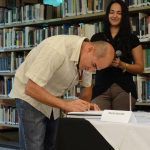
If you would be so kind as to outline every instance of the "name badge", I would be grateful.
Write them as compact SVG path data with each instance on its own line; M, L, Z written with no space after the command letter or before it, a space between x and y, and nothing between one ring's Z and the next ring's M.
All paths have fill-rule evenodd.
M102 113L101 121L117 122L126 123L135 123L137 122L135 117L132 111L124 111L110 110L104 110L103 115Z

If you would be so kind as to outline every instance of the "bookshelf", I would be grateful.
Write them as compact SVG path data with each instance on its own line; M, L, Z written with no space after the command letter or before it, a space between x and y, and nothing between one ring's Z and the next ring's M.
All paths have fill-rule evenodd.
M150 106L150 103L148 103L136 102L136 105L139 106Z
M60 18L49 19L47 20L35 21L23 23L19 23L7 25L4 25L0 26L0 29L8 29L16 27L18 27L22 28L28 26L33 27L42 27L57 26L65 24L71 24L69 25L83 23L94 22L99 21L103 19L105 15L105 11L102 12L98 13L95 13L87 14L76 16L75 16ZM150 13L150 6L145 6L141 7L129 8L129 14L132 16L136 15L140 12L145 13ZM13 52L29 51L33 49L35 47L28 47L26 48L20 48L4 49L0 49L0 53ZM10 72L6 73L4 72L0 72L0 75L3 76L14 76L15 74L15 72ZM8 97L0 96L0 99L15 100ZM19 127L16 125L12 125L0 124L0 126L6 126L15 127ZM140 43L141 42L146 42L150 41L150 39L148 38L146 39L141 39ZM136 105L149 105L149 103L143 103L137 102ZM144 73L146 74L150 73L150 70L145 70ZM93 74L96 74L96 72L93 72Z
M150 70L144 70L143 74L144 73L150 73Z
M5 124L0 123L0 126L11 127L15 128L19 128L19 125L17 125Z
M57 25L62 24L62 19L60 18L55 18L57 19L53 19L38 21L36 21L24 23L21 23L17 24L19 23L9 25L5 25L2 27L0 28L7 28L18 27L33 26L44 26L53 25ZM66 23L70 23L68 22L63 22Z
M35 47L32 47L28 48L21 48L9 49L0 49L0 54L2 52L6 52L17 51L21 51L30 50L34 48Z

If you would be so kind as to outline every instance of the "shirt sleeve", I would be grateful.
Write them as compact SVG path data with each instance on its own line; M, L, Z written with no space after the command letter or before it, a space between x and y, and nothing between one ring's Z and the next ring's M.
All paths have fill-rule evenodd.
M82 87L90 87L92 82L92 71L91 73L88 71L84 70L83 74L83 78Z
M40 86L43 87L46 85L57 69L62 65L64 61L64 57L61 55L54 49L53 48L44 46L40 51L40 52L36 58L33 62L28 70L25 75L34 82Z
M130 40L131 44L131 49L132 49L140 45L140 42L137 36L133 34L131 34L131 42Z

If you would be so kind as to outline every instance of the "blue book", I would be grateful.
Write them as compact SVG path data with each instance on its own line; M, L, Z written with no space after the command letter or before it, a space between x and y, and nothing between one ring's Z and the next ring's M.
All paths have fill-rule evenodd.
M69 27L71 27L71 25L67 24L63 24L63 34L65 35L69 35Z
M150 100L150 81L148 81L146 82L147 88L147 99Z

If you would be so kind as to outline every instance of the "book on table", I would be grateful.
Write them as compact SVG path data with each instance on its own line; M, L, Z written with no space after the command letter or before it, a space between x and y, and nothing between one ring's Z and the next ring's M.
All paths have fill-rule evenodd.
M67 118L81 118L92 119L96 119L101 118L103 111L94 111L90 110L92 111L77 112L70 112L67 114Z

